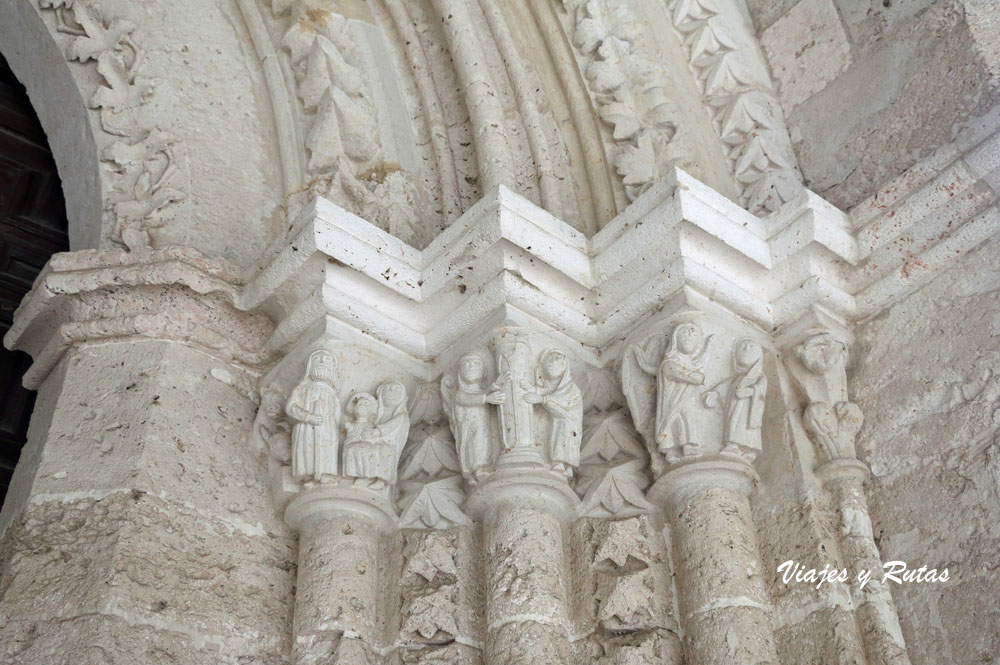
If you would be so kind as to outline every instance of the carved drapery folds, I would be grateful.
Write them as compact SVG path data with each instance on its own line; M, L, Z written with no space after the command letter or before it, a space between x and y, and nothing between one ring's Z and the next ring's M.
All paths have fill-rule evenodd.
M647 443L654 474L658 476L666 469L683 461L692 461L706 455L725 455L752 463L762 450L761 431L767 380L763 370L763 350L760 342L752 338L705 332L705 316L695 313L678 317L665 332L657 332L627 347L622 362L622 383L635 426Z

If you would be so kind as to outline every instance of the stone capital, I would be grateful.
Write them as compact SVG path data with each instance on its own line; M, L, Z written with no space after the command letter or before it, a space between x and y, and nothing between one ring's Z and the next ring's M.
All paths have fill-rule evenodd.
M257 371L269 361L270 354L262 348L273 327L264 315L244 312L237 307L240 285L237 269L223 259L205 257L193 249L171 248L159 250L141 249L131 252L116 250L88 250L54 255L15 314L14 323L4 339L6 347L29 352L35 360L23 379L26 386L36 389L69 349L89 344L156 339L177 341L198 348L222 360Z

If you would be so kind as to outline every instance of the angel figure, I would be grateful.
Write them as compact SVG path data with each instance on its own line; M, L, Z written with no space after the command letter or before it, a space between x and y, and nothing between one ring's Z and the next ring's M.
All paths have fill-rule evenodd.
M548 414L551 423L545 453L554 470L559 471L568 477L572 477L573 469L579 465L583 420L583 410L582 393L573 380L566 355L557 349L543 351L536 369L535 387L524 394L523 399L530 404L540 405Z
M372 486L377 489L395 482L397 461L405 443L409 428L409 419L405 406L405 390L401 383L392 382L381 385L377 391L378 399L368 393L360 393L352 397L348 406L349 419L345 425L344 462L344 475L373 480Z
M763 372L763 350L759 343L749 338L741 338L735 342L733 349L733 359L734 375L731 380L727 396L725 438L722 453L737 455L751 462L759 454L762 448L761 434L767 379Z
M264 445L268 455L282 464L286 465L291 462L291 428L283 416L284 404L284 397L275 387L269 386L262 394L260 408L256 422L256 428L257 434Z
M454 377L446 376L441 381L442 400L457 446L459 462L463 474L470 483L475 484L477 474L493 463L494 453L492 449L489 406L504 403L505 393L495 384L485 386L487 360L484 353L475 351L466 354L460 359L457 374L457 385Z
M312 353L308 360L306 376L294 389L286 405L286 411L289 417L295 421L292 431L292 476L298 480L314 480L324 481L338 474L339 432L342 414L339 396L334 381L336 369L336 361L332 353L321 349Z
M622 379L627 401L637 429L657 451L664 454L667 462L675 462L682 456L696 455L701 450L696 411L699 407L696 387L704 385L703 359L713 336L706 337L700 327L692 321L679 323L672 333L668 345L663 335L653 336L640 347L634 346L627 351L622 368ZM657 455L651 455L654 473L662 472L662 463ZM656 392L651 384L651 376L656 376Z

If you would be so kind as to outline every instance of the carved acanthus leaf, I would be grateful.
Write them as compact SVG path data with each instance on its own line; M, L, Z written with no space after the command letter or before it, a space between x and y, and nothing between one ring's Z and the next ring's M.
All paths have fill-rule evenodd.
M611 567L615 570L632 569L646 567L652 562L653 558L650 548L648 533L644 522L645 518L636 517L628 519L617 520L607 523L606 532L594 555L593 565L603 568Z
M607 411L615 407L624 406L625 398L618 383L618 377L611 369L604 368L600 369L591 369L580 374L580 385L583 396L584 409L588 411L595 409L602 411Z
M413 597L403 610L403 618L402 632L405 639L425 643L450 643L459 632L455 619L457 612L457 603L455 599L455 586L445 585L427 593Z
M583 68L601 118L612 127L612 137L618 149L614 157L616 170L623 178L627 195L632 201L666 172L670 159L666 145L673 138L676 128L672 121L675 113L666 90L666 80L651 58L638 45L633 17L627 4L609 0L590 0L568 6L568 10L575 18L574 41L580 49Z
M598 612L598 619L604 629L614 632L647 629L656 626L657 613L655 589L652 569L646 569L618 577L609 593L601 603Z
M460 506L464 500L461 477L455 476L428 483L411 490L400 501L402 512L399 525L404 528L429 528L444 529L459 525L467 525L472 522L462 511Z
M618 409L605 415L595 424L587 428L584 433L581 458L584 462L599 461L611 461L623 455L634 458L644 458L646 453L644 446L630 419L623 409Z
M802 187L790 141L774 95L769 83L753 73L748 59L760 57L750 49L742 48L734 35L745 27L730 24L730 16L721 12L713 0L674 0L672 10L674 25L687 50L692 69L705 95L721 140L730 148L728 156L736 179L742 188L740 200L752 213L766 213L774 210L797 193Z
M67 60L88 64L94 62L101 82L88 100L88 106L98 113L105 134L100 137L101 159L109 175L110 188L105 201L105 212L115 220L113 239L131 249L151 246L150 230L160 227L177 215L176 205L186 200L189 187L185 161L186 152L171 135L149 125L144 117L144 108L153 94L153 85L138 74L145 54L131 38L136 26L123 19L105 20L97 9L82 0L40 0L39 7L55 12L58 32L68 36L65 51Z
M460 473L460 468L455 449L455 443L450 430L446 424L431 426L420 426L411 436L410 450L407 456L400 477L409 480L420 477L433 478L437 477L443 473Z
M633 460L602 471L604 472L591 482L580 507L580 514L589 517L622 517L641 514L654 508L645 498L642 490L649 485L649 480L643 472L645 460Z
M401 583L408 586L418 586L437 583L442 584L453 584L457 578L458 573L453 552L454 546L447 534L435 531L420 535L419 541L413 551L408 557L402 574Z

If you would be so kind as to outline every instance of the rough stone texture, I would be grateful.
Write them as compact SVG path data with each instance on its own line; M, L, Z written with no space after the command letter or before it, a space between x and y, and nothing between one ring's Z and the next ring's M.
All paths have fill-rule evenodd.
M25 462L17 470L16 490L4 507L5 533L0 592L11 632L24 630L25 622L78 621L89 615L107 621L106 631L121 631L121 621L143 626L175 646L193 640L235 659L242 656L276 662L287 652L295 555L293 540L260 487L264 470L244 441L254 405L232 385L216 378L222 365L205 354L172 342L151 342L94 345L70 352L42 388L43 395L58 386L49 421L32 425ZM35 598L31 605L10 616L14 598ZM129 652L104 645L113 663ZM72 585L54 571L71 565ZM95 390L94 375L103 377ZM62 644L73 644L68 632ZM43 639L34 648L47 648Z
M803 0L761 34L761 44L771 64L783 107L788 112L819 91L836 78L850 65L850 47L833 0Z
M787 120L806 185L842 208L854 206L890 178L895 177L951 140L975 119L985 114L1000 98L997 76L997 57L996 8L953 0L890 3L838 2L843 27L826 1L827 28L807 37L813 24L812 0L797 5L762 33L772 68L781 87ZM836 58L827 58L823 66L808 68L804 74L816 84L793 81L795 94L787 96L789 74L806 61L799 48L778 48L792 34L792 42L806 46L815 38L818 46L804 50L805 55L825 43L838 43ZM850 55L842 38L845 27L850 38ZM833 69L843 72L831 80ZM841 65L848 59L852 62L846 69Z
M864 327L851 382L858 400L868 417L858 440L860 456L871 464L874 476L869 494L875 535L885 560L904 560L913 566L948 567L952 578L948 583L890 585L898 609L913 664L968 664L990 662L1000 650L996 628L1000 621L996 602L1000 589L993 571L997 570L1000 533L997 529L1000 479L997 447L1000 358L996 341L1000 333L1000 279L996 259L1000 244L991 240L971 254L968 260Z
M778 563L865 565L896 557L953 567L951 583L894 589L915 664L965 665L996 658L997 498L996 240L918 293L913 292L1000 228L994 195L1000 176L987 112L998 98L997 4L984 0L926 2L655 0L565 2L438 0L406 2L52 0L0 5L0 35L52 128L73 203L106 219L75 226L76 239L123 243L131 249L54 258L9 341L33 352L40 394L28 444L0 524L0 662L312 664L669 665L792 663L852 665L905 661L905 655L869 645L886 631L886 607L837 587L820 594L778 583ZM260 391L291 392L316 346L339 353L338 398L400 380L422 441L391 447L408 462L397 488L352 478L290 477L282 470L282 435L309 423L271 408L254 417ZM823 420L806 421L802 407L823 392L800 386L784 339L821 324L844 334L869 317L849 391L868 418L857 447L875 470L871 535L862 491L824 493L812 447ZM438 382L464 354L502 338L511 344L486 356L481 386L464 394L485 418L463 444L514 461L463 481L454 413ZM349 515L306 526L298 543L282 519L290 500L334 497ZM658 418L698 435L661 450L650 431ZM676 349L677 314L709 322L693 346ZM880 192L849 215L800 186L792 138L807 179L843 207ZM770 211L761 218L731 200L737 189ZM744 10L752 12L771 60L772 81ZM358 443L388 435L352 419ZM933 152L899 182L884 182ZM709 185L672 167L689 164ZM538 359L558 349L551 371ZM195 256L232 258L239 268Z

